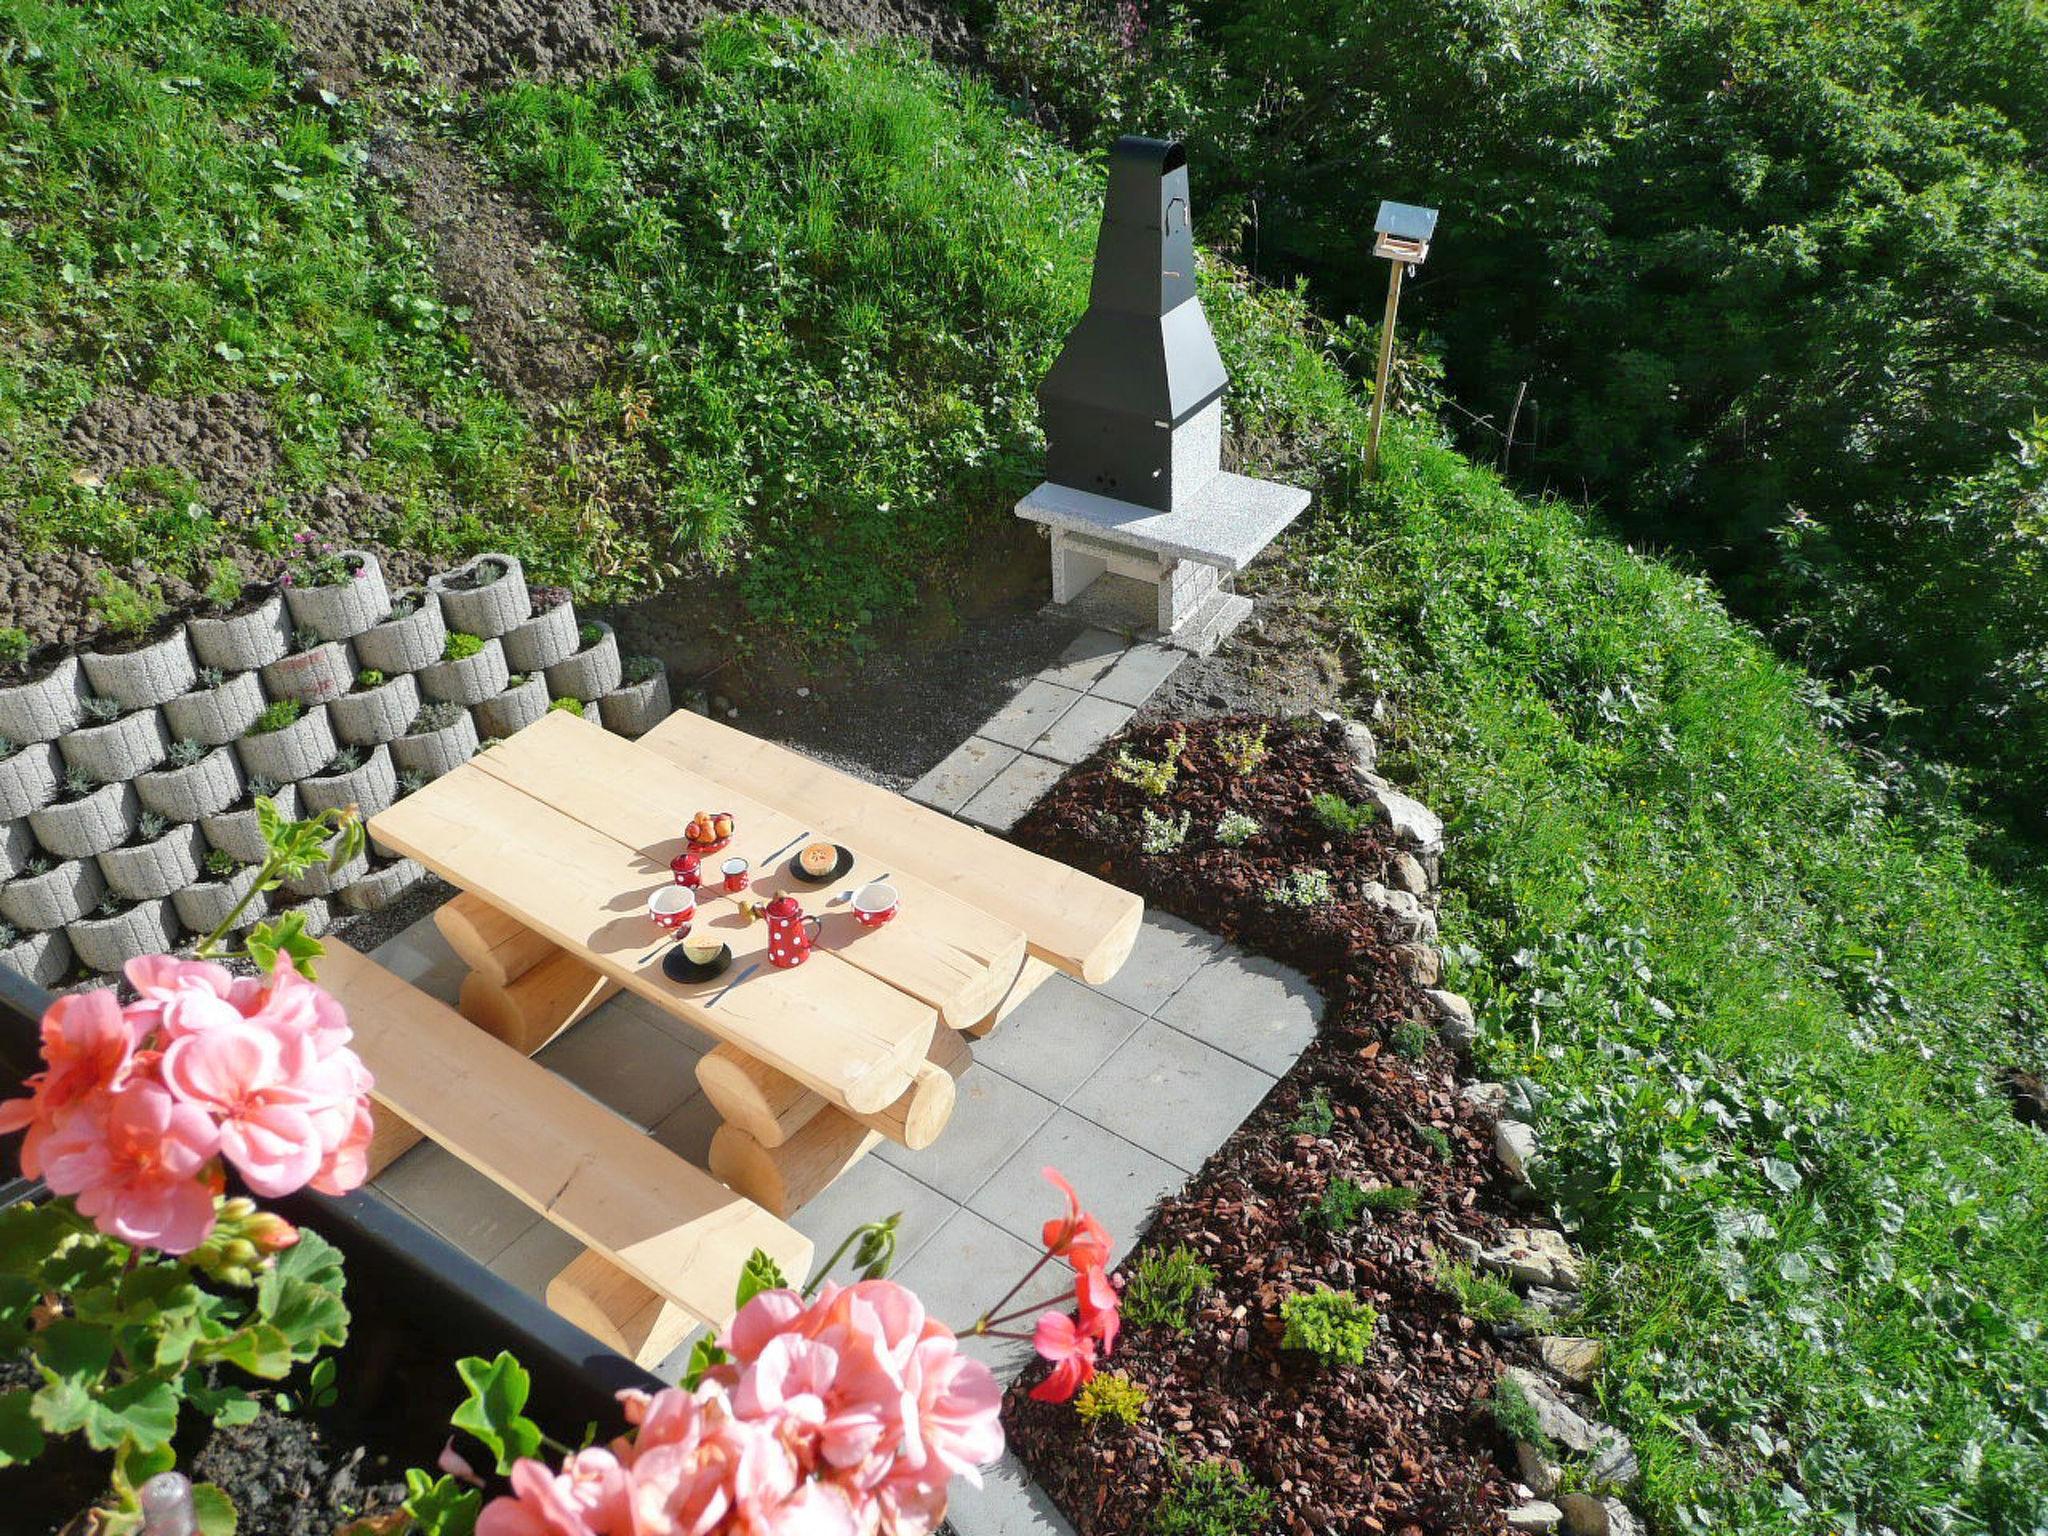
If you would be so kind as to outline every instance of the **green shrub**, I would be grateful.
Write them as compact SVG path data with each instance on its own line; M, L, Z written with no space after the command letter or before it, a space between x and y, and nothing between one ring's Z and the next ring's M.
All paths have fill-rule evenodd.
M1496 1386L1492 1401L1492 1413L1497 1425L1511 1439L1528 1444L1546 1455L1554 1454L1555 1447L1543 1427L1538 1410L1518 1381L1504 1375Z
M457 631L450 631L444 645L443 660L449 662L458 662L477 655L484 649L485 641L481 637Z
M1141 813L1140 851L1150 855L1162 855L1177 851L1184 844L1190 829L1191 813L1184 811L1177 816L1159 814L1149 807L1144 807Z
M1376 1185L1364 1189L1364 1209L1380 1213L1397 1213L1412 1210L1420 1203L1420 1193L1412 1187L1399 1185Z
M1191 1327L1191 1313L1199 1293L1216 1283L1216 1272L1201 1261L1194 1249L1178 1244L1171 1251L1148 1250L1141 1254L1128 1277L1122 1301L1122 1315L1135 1325L1165 1327L1177 1335L1185 1335Z
M21 750L21 745L8 738L0 737L0 763L10 759Z
M110 634L125 638L142 635L158 622L167 610L160 588L152 584L136 585L116 576L111 571L101 570L98 574L99 588L89 599L89 607Z
M1125 747L1118 748L1110 769L1113 778L1138 789L1147 796L1155 799L1164 796L1177 780L1180 758L1185 748L1185 737L1175 735L1167 739L1160 758L1156 760L1146 758Z
M366 691L374 690L383 686L387 680L386 676L380 669L364 668L358 671L355 678L355 686L359 689Z
M1224 847L1239 847L1248 842L1261 831L1260 823L1254 818L1238 811L1227 811L1219 818L1214 835L1217 842Z
M109 724L121 718L125 712L122 705L115 699L93 694L82 701L81 712L84 719L90 724Z
M139 816L132 840L135 844L147 844L161 839L169 830L170 824L166 818L157 812L145 811Z
M1461 1313L1488 1324L1519 1322L1530 1310L1507 1284L1495 1276L1478 1271L1466 1263L1439 1259L1432 1277L1438 1288L1454 1301Z
M1407 1060L1419 1063L1425 1058L1436 1037L1435 1032L1428 1026L1416 1020L1404 1019L1397 1023L1392 1033L1392 1042L1397 1053Z
M1311 799L1311 809L1316 819L1326 830L1341 836L1354 836L1377 819L1377 808L1369 804L1354 804L1341 796L1330 792L1320 792Z
M20 665L26 661L32 649L30 637L24 629L16 626L0 626L0 667Z
M1282 1317L1285 1324L1282 1348L1306 1350L1316 1355L1324 1364L1362 1364L1376 1331L1377 1313L1369 1304L1361 1303L1351 1291L1320 1288L1313 1291L1293 1293L1282 1301Z
M1441 1162L1449 1164L1455 1156L1455 1148L1448 1134L1440 1128L1433 1125L1424 1124L1416 1128L1419 1137L1435 1154Z
M1270 905L1306 910L1329 904L1334 898L1334 891L1329 875L1323 869L1294 869L1265 891L1264 899Z
M550 711L557 711L580 717L586 714L585 702L573 696L564 696L552 700L548 707Z
M242 866L238 860L224 849L214 848L209 851L205 860L205 868L207 873L216 879L227 879L236 874Z
M247 733L252 736L271 733L288 727L296 723L304 713L304 704L301 700L287 698L273 701L264 708L252 723Z
M207 564L207 576L202 593L205 602L217 611L231 609L239 603L245 585L239 566L232 558L221 555Z
M578 630L580 648L586 650L598 645L604 637L604 631L601 625L593 621L583 623Z
M1319 1138L1330 1134L1335 1124L1334 1110L1326 1091L1318 1086L1301 1108L1289 1126L1290 1133L1308 1135Z
M167 761L172 769L185 769L195 766L209 756L214 749L196 740L187 738L173 744L167 755Z
M1077 1414L1084 1424L1092 1428L1105 1421L1112 1421L1126 1428L1135 1427L1149 1398L1147 1390L1120 1372L1100 1372L1085 1383L1074 1400Z
M1340 1176L1330 1181L1319 1198L1304 1211L1303 1222L1308 1228L1333 1233L1348 1231L1355 1226L1366 1207L1366 1191L1354 1180Z
M623 684L630 686L647 682L665 672L665 665L659 658L646 655L635 655L624 658L622 665Z
M459 704L452 701L435 701L423 705L416 714L406 734L417 735L430 734L456 726L467 717L467 711Z
M1261 766L1269 754L1268 740L1269 726L1261 722L1255 725L1218 732L1215 742L1217 755L1237 775L1250 775Z
M1176 1462L1170 1487L1152 1513L1148 1527L1153 1536L1263 1536L1275 1510L1271 1493L1221 1461L1206 1461L1190 1465Z

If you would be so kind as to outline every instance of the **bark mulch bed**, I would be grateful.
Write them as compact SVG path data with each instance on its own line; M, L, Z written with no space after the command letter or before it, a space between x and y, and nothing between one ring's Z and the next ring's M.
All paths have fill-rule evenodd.
M1510 1443L1493 1422L1488 1401L1502 1366L1491 1337L1432 1284L1433 1250L1456 1255L1455 1234L1490 1243L1513 1208L1486 1123L1457 1098L1453 1056L1433 1035L1419 1062L1396 1049L1396 1031L1420 1001L1392 957L1394 939L1360 889L1386 875L1397 849L1385 827L1332 835L1310 807L1317 792L1358 795L1339 729L1237 718L1135 728L1061 783L1016 831L1021 842L1143 894L1149 902L1306 972L1327 999L1319 1036L1282 1082L1179 1196L1163 1203L1138 1252L1189 1245L1220 1278L1200 1297L1188 1336L1129 1325L1105 1368L1124 1372L1150 1394L1137 1427L1084 1426L1072 1406L1035 1403L1015 1387L1004 1408L1012 1444L1082 1534L1144 1532L1179 1463L1224 1460L1275 1495L1273 1530L1291 1535L1499 1531L1513 1498ZM1365 1365L1330 1365L1282 1348L1281 1300L1319 1285L1352 1290L1380 1313ZM1334 1177L1406 1186L1421 1197L1408 1212L1369 1213L1349 1232L1312 1231L1303 1218ZM1113 775L1118 746L1156 761L1176 734L1186 741L1175 784L1157 800ZM1292 870L1326 871L1334 900L1309 912L1269 904L1265 894ZM1218 735L1268 725L1269 756L1253 772L1239 772L1218 756ZM1191 820L1185 846L1165 855L1138 851L1143 810ZM1217 819L1232 809L1257 818L1263 829L1238 849L1217 845ZM1294 1128L1319 1089L1335 1113L1334 1127L1319 1137Z

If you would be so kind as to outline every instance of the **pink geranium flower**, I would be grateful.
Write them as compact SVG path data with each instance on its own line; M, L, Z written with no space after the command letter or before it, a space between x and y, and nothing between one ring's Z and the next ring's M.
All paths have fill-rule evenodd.
M0 1102L0 1133L28 1130L20 1158L23 1170L33 1177L41 1173L42 1145L59 1113L86 1098L118 1087L128 1074L139 1037L109 988L57 999L47 1009L41 1022L42 1054L46 1070L28 1077L29 1096Z
M209 1112L219 1122L221 1151L257 1194L276 1197L303 1187L317 1173L325 1153L312 1112L333 1107L333 1095L317 1077L309 1043L299 1039L281 1043L279 1036L242 1019L178 1038L164 1053L162 1069L167 1088L183 1102Z
M61 1111L42 1146L43 1176L54 1193L73 1197L78 1211L107 1233L126 1242L154 1247L177 1255L202 1245L214 1226L214 1190L199 1177L218 1147L219 1135L208 1115L193 1106L182 1104L157 1083L132 1082L117 1091L94 1095Z

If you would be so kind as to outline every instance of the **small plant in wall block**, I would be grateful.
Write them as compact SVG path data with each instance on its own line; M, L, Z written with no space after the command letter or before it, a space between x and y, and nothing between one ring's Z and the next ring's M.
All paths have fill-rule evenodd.
M47 1185L50 1197L0 1210L0 1346L26 1367L26 1381L0 1392L0 1469L36 1463L52 1440L75 1436L108 1455L107 1494L90 1527L105 1536L166 1532L219 1536L235 1527L228 1496L175 1470L174 1438L188 1413L227 1426L251 1421L285 1376L345 1342L349 1325L340 1256L314 1233L297 1229L259 1204L305 1187L339 1195L363 1183L371 1128L369 1074L350 1046L351 1032L341 1006L312 980L319 949L295 914L253 930L239 950L221 948L234 916L200 943L195 961L160 955L131 959L125 970L133 1002L106 987L56 999L41 1019L41 1070L27 1079L28 1096L0 1103L0 1133L22 1133L21 1168ZM268 852L256 885L264 889L362 846L362 826L342 813L287 823L268 800L259 802ZM238 981L218 960L251 962L259 974ZM224 1193L229 1169L256 1198ZM314 1394L332 1380L332 1366L309 1377Z

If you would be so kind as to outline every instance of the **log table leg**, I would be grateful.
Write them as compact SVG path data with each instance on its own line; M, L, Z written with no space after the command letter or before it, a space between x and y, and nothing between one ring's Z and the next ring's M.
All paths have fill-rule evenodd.
M1002 1001L983 1019L965 1028L962 1032L974 1039L984 1038L991 1033L1035 990L1057 973L1054 966L1034 955L1028 957Z
M651 1368L677 1349L699 1322L689 1312L655 1292L601 1254L587 1249L548 1282L545 1300L552 1311L640 1365Z
M619 984L471 893L462 892L435 912L435 925L470 972L461 985L460 1010L464 1017L505 1043L530 1056L561 1031L618 993Z

